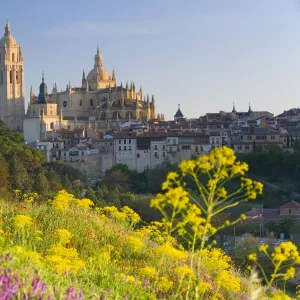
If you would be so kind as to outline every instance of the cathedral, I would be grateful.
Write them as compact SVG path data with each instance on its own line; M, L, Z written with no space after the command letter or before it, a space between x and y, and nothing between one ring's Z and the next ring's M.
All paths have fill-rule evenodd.
M0 40L0 119L5 122L7 126L13 130L23 130L23 121L25 110L25 99L24 76L24 64L22 51L22 47L17 43L15 38L11 35L11 28L7 21L5 28L4 36Z
M101 132L118 128L121 124L131 120L144 121L156 118L155 105L155 100L153 94L150 100L149 95L144 96L141 86L137 92L134 82L129 83L117 85L116 74L114 69L111 74L104 68L103 59L97 46L97 52L94 58L94 66L87 76L83 70L81 87L73 87L69 81L64 91L58 91L56 84L53 87L52 91L48 94L48 89L43 76L38 95L35 94L31 87L30 94L30 99L26 115L24 119L24 138L29 142L42 139L47 136L47 132L62 128L72 130L76 128L92 128Z

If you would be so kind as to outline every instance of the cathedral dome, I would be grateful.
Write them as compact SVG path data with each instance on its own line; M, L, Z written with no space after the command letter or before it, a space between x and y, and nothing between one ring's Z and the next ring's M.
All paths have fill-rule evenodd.
M5 32L3 37L0 40L0 46L4 46L6 44L11 44L9 45L13 46L17 45L16 39L11 35L11 29L9 24L6 24L5 28Z
M103 68L97 67L99 68L94 68L94 69L90 71L87 77L87 80L90 82L97 81L98 73L99 75L99 79L102 80L108 80L110 79L110 75L108 71Z
M94 82L100 80L110 80L110 75L108 71L104 69L103 63L102 61L102 57L99 51L99 49L97 46L97 52L94 58L94 69L90 71L87 77L88 82ZM99 79L98 77L99 75Z

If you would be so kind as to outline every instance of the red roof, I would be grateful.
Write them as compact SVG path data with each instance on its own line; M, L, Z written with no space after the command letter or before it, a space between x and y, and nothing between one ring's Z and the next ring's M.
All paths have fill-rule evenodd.
M300 203L297 202L292 200L293 201L288 202L288 203L282 206L279 207L281 208L285 208L289 209L296 208L300 208Z

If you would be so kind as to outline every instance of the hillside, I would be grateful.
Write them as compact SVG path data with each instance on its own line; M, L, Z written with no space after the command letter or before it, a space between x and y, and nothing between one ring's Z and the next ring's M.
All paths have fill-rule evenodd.
M208 155L195 160L185 161L180 164L177 172L170 172L162 187L163 193L157 194L151 202L151 207L159 211L165 218L160 222L145 223L140 216L127 206L117 208L113 206L95 207L91 199L81 199L63 190L57 193L48 201L38 201L39 195L35 193L23 193L19 190L15 190L13 199L0 201L1 227L0 231L1 263L2 262L0 292L3 299L21 298L28 299L200 299L248 299L252 294L251 299L290 299L290 297L272 287L283 279L287 280L294 277L295 271L294 265L300 262L299 252L292 243L284 243L269 252L267 245L262 246L248 257L249 271L237 270L230 258L220 249L214 247L213 236L221 229L235 224L245 218L244 214L231 221L216 216L238 204L255 198L262 193L262 184L243 177L248 168L247 164L236 162L233 151L227 148L216 149ZM265 286L261 285L258 277L264 274L260 272L262 256L269 257L274 265L273 276L264 276ZM203 201L194 201L195 193L190 194L187 188L192 178ZM240 188L234 193L228 194L227 182L240 179ZM211 179L204 185L197 179L204 174ZM258 271L250 267L259 266Z
M36 192L39 194L39 200L47 199L49 196L53 196L56 192L64 188L73 192L79 193L78 187L74 188L71 181L84 179L84 176L79 172L70 166L62 162L47 164L43 152L34 148L22 144L23 136L19 133L13 132L5 126L4 122L0 121L0 189L2 197L8 200L14 199L14 190L20 190L25 193Z

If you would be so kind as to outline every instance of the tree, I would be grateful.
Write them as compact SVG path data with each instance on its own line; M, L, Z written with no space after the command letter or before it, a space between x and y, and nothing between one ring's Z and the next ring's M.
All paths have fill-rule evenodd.
M289 237L292 229L296 222L296 218L295 217L287 216L286 217L282 217L278 222L277 225L278 231L277 231L280 235L280 233L284 233L285 237Z
M128 175L119 170L116 170L109 173L105 177L102 182L102 184L106 185L109 190L113 190L117 187L121 192L126 192L131 191L131 184L130 179Z
M290 148L290 138L288 134L287 139L287 148Z
M18 189L24 192L30 192L32 189L33 184L33 180L28 174L21 160L17 158L16 153L13 157L10 170L10 180L12 184L11 184L13 189Z
M68 175L66 174L62 177L62 181L61 179L63 187L67 190L70 191L72 190L72 184L70 180Z
M90 199L91 200L95 203L97 200L96 194L92 188L90 187L92 186L88 186L86 190L85 197L86 198Z
M47 195L49 191L49 186L48 181L46 177L43 173L40 173L36 178L34 186L35 191L39 194L43 195Z
M9 187L9 174L7 166L2 162L0 160L0 187L6 189Z

